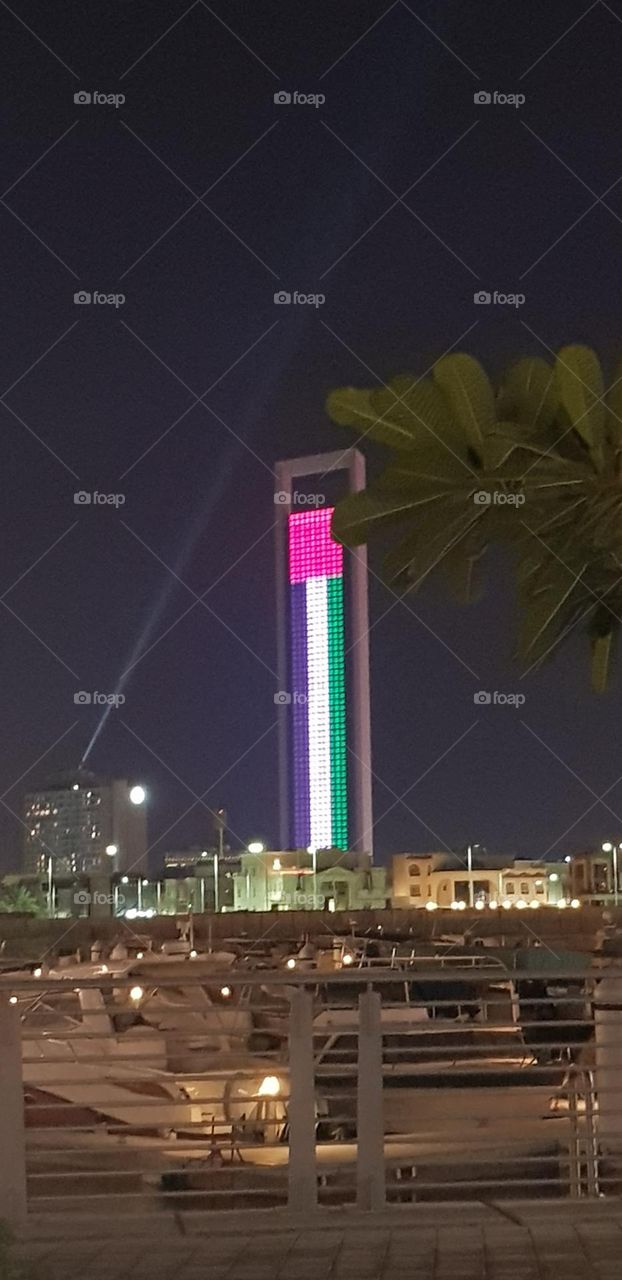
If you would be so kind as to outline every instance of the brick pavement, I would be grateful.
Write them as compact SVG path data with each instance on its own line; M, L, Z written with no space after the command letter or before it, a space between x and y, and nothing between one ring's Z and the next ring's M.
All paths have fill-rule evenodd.
M315 1220L291 1221L279 1210L204 1214L180 1213L137 1218L126 1216L114 1218L39 1214L31 1220L27 1238L17 1251L34 1266L34 1280L135 1280L622 1280L622 1201L479 1204L413 1205L370 1217L343 1209L320 1211Z

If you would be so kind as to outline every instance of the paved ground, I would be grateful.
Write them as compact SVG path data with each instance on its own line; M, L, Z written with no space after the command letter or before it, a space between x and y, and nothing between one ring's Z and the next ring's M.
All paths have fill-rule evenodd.
M27 1240L17 1251L33 1265L36 1280L119 1280L619 1280L622 1275L622 1200L588 1202L546 1202L403 1207L372 1218L342 1209L321 1211L315 1220L294 1223L279 1210L256 1210L241 1214L179 1214L154 1217L109 1219L41 1214L31 1220Z

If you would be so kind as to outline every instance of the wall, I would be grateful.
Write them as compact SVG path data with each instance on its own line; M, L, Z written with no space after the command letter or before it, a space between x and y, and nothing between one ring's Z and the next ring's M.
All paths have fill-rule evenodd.
M210 933L213 942L235 939L282 941L299 939L308 933L342 933L376 931L379 924L388 938L431 941L442 936L458 939L469 929L471 938L505 938L510 944L539 938L554 951L556 944L586 951L593 950L598 930L602 927L602 908L585 906L576 911L543 908L539 913L517 912L489 913L479 912L382 910L328 914L324 912L229 913L194 917L197 946L207 946ZM47 920L10 914L0 916L0 943L7 943L0 957L4 963L13 959L40 959L49 949L69 953L79 947L87 956L92 940L99 939L108 942L120 939L135 940L138 935L152 938L156 944L177 936L176 917L164 916L136 922L136 928L115 919ZM607 908L622 930L622 909ZM528 929L522 920L529 914Z

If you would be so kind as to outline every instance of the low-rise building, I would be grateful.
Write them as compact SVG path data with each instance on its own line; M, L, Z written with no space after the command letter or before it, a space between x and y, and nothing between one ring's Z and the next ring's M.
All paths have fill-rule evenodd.
M314 855L304 851L265 851L260 854L242 853L240 872L234 876L234 909L257 911L286 910L315 910L342 911L386 908L387 902L386 871L384 867L373 866L369 854L336 850L320 850Z
M392 857L392 878L391 905L396 909L433 906L444 908L457 904L473 905L494 903L500 905L555 904L560 898L571 896L567 863L515 859L512 863L486 855L473 854L470 858L448 852L432 852L425 854L397 854Z

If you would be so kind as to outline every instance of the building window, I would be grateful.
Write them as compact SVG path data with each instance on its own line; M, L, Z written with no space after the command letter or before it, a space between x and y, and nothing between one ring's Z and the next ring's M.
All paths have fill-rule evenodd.
M506 893L509 895L513 895L515 891L514 882L512 881L506 881Z
M420 886L416 885L410 885L410 897L417 897L421 895L421 890Z
M520 891L523 896L528 895L530 887L528 882L521 882L520 887Z
M415 864L411 864L409 867L409 873L410 877L417 877L421 874L419 866Z

